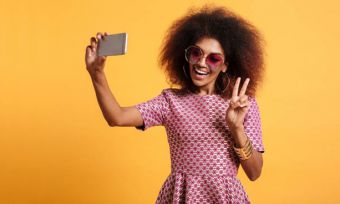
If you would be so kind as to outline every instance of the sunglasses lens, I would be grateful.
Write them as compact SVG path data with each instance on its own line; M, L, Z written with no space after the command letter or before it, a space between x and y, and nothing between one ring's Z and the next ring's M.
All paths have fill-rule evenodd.
M195 47L192 47L188 48L186 55L186 59L187 59L189 63L193 63L194 64L199 62L201 57L202 57L202 52L199 48Z
M201 58L204 56L204 52L198 47L193 46L186 49L186 53L185 57L188 62L192 64L196 64L200 62ZM223 58L221 54L214 53L210 53L206 58L206 63L210 68L214 69L221 65L223 62Z
M211 68L215 68L222 64L223 60L220 54L209 54L207 57L206 61L207 65L211 67Z

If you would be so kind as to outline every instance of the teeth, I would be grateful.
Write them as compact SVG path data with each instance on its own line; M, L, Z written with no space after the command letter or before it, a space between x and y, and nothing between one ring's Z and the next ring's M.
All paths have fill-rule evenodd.
M195 71L201 74L207 75L209 73L207 72L206 72L199 70L195 68Z

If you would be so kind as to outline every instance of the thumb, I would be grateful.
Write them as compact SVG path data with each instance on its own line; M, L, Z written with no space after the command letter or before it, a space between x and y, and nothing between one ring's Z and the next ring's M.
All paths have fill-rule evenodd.
M241 105L239 101L236 101L230 100L229 106L233 109L235 109Z

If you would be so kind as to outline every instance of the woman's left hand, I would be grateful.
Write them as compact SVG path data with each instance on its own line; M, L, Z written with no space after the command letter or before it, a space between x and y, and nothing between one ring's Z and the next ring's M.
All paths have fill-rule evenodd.
M232 98L230 99L230 103L228 108L226 112L226 122L231 131L234 131L242 129L245 116L249 109L249 104L248 97L249 96L245 95L247 87L249 83L250 79L248 78L245 80L239 94L238 92L241 79L242 78L238 77L235 83L235 85L233 89Z

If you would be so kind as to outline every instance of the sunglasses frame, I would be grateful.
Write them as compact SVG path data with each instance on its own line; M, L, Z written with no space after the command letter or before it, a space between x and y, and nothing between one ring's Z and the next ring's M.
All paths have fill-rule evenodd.
M202 56L199 61L203 59L201 58L204 58L205 53L204 53L203 49L196 45L192 45L188 46L185 50L185 58L188 63L193 64L197 64L195 63L191 63L187 56L188 52L189 49L193 47L196 48L198 48L200 51L202 55L200 56ZM208 54L205 58L205 62L208 66L209 63L207 63L207 59L209 55L213 54L217 54L221 56L222 60L222 63L218 66L222 66L220 65L224 64L224 55L222 53L218 53L212 52Z

